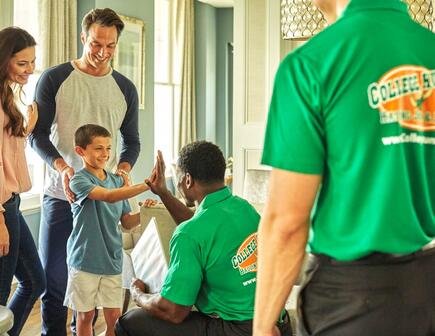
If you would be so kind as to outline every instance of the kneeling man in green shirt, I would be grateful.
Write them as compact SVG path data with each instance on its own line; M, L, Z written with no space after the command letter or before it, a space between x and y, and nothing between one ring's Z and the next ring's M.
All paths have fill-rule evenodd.
M132 297L140 308L129 311L118 320L116 327L116 336L182 335L197 336L246 336L252 335L252 324L257 265L257 245L256 234L260 217L256 211L246 200L232 195L230 190L224 185L225 160L221 151L215 144L199 140L186 146L180 151L177 166L178 188L186 203L184 204L174 197L166 187L164 172L165 167L162 155L158 153L156 164L148 183L152 191L159 196L177 223L181 223L175 231L170 242L170 260L168 272L160 293L156 294L147 293L146 284L136 279L131 286ZM279 323L282 335L290 335L289 323ZM195 214L187 207L196 205ZM193 304L198 311L192 311Z

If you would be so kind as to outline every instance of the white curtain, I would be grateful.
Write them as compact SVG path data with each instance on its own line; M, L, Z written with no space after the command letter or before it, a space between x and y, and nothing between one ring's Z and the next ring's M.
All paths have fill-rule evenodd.
M38 13L40 20L39 28L40 30L40 39L39 44L42 50L41 61L43 69L77 58L77 0L38 0Z
M176 3L174 7L175 23L176 48L175 57L175 74L179 74L180 90L180 95L178 123L178 136L174 137L175 144L174 148L178 149L191 142L196 140L196 114L195 91L195 59L194 55L195 51L194 44L194 0L172 0Z

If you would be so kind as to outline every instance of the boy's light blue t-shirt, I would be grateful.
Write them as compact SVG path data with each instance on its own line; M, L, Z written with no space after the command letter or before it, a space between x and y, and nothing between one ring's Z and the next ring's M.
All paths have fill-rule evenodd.
M68 266L73 267L79 270L96 274L113 275L120 274L122 270L122 241L121 234L118 223L122 215L131 211L128 201L121 201L113 203L101 201L96 201L88 198L90 191L97 186L99 186L109 189L119 188L123 185L123 181L121 177L112 173L106 172L106 180L101 180L86 170L87 169L83 169L75 173L70 182L70 189L76 194L76 201L72 204L73 222L73 229L67 243L67 262Z

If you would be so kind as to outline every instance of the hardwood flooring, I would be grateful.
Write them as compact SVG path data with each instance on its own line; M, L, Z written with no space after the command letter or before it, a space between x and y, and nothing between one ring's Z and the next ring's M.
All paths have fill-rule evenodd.
M40 305L40 300L38 300L28 318L24 326L20 336L41 336L41 328ZM102 311L100 309L98 319L95 326L96 335L104 336L105 327L105 323ZM69 325L71 317L71 310L69 310L68 317L67 331L67 335L72 335L69 329Z

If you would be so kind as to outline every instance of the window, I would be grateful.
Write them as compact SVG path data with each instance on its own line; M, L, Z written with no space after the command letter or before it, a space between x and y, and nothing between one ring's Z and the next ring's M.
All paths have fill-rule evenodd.
M43 190L44 164L41 158L27 144L26 149L26 156L30 175L32 182L32 189L28 192L22 194L22 209L28 209L39 206L39 198ZM36 42L40 41L39 34L37 8L37 1L19 0L14 0L14 10L13 21L15 26L18 26L26 30L35 38ZM30 78L28 83L24 88L24 102L26 106L33 101L36 83L41 74L42 70L40 63L41 59L41 48L37 44L36 51L36 66L34 74ZM24 109L27 107L23 106L21 107Z
M175 146L176 139L174 138L178 132L178 115L180 99L180 88L179 77L175 70L174 61L175 40L174 35L174 30L173 1L169 0L155 0L155 59L154 108L154 127L155 133L154 137L155 149L160 149L163 153L165 160L169 163L173 162L177 154Z

